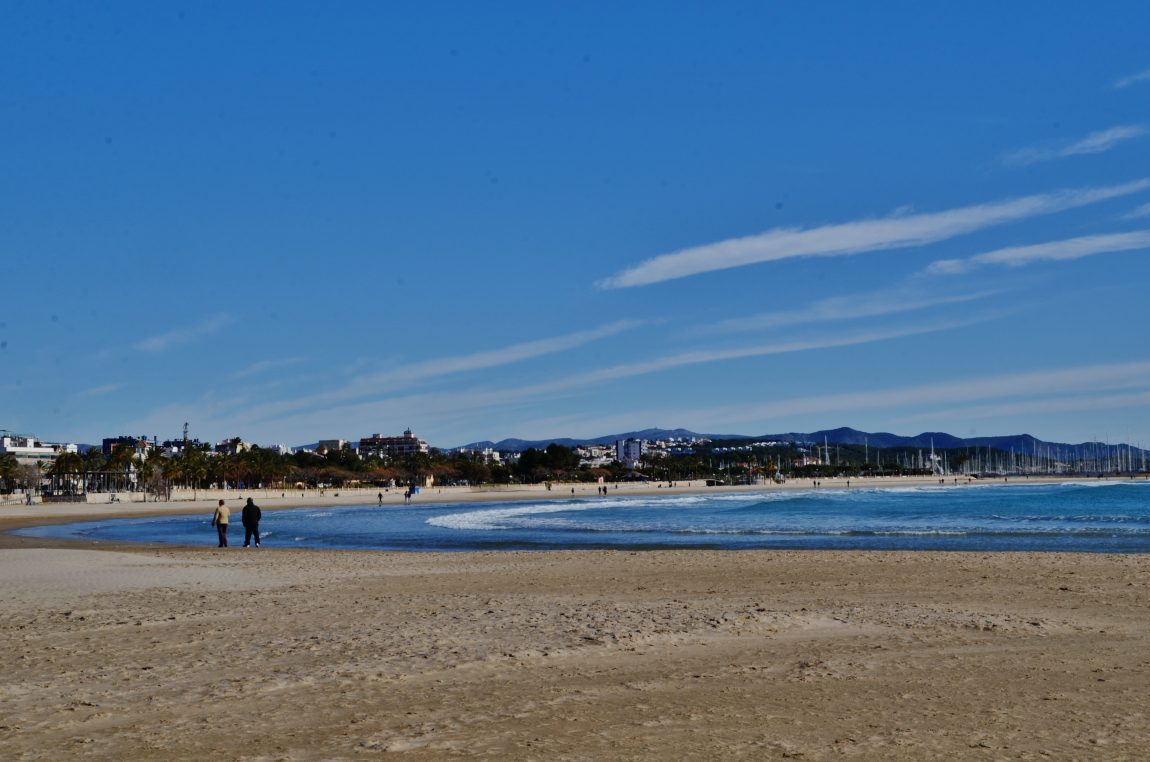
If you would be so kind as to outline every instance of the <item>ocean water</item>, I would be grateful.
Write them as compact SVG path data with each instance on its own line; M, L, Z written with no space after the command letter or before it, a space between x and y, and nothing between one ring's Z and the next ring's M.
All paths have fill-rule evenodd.
M863 488L657 496L605 497L493 503L439 504L430 501L399 507L356 506L266 511L261 526L264 547L441 551L607 548L634 549L679 548L748 549L754 548L1080 551L1150 553L1150 481L1084 481L1055 484L930 486L874 489ZM216 539L207 514L98 521L19 530L24 535L215 546ZM243 528L236 523L229 538L234 545L242 544Z

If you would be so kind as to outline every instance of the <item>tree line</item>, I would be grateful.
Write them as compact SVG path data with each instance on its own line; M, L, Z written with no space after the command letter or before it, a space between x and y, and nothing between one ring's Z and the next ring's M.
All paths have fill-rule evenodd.
M633 469L616 462L597 467L582 465L575 449L554 443L542 449L531 448L520 453L518 460L510 464L489 463L480 454L432 449L428 452L398 457L361 456L349 446L320 454L306 451L285 454L256 446L233 454L215 454L208 445L190 445L175 455L167 455L155 448L140 456L131 448L117 448L107 455L95 447L83 453L63 453L47 469L19 464L11 454L0 456L0 491L9 492L19 488L36 489L47 478L53 492L71 492L144 490L161 496L174 488L195 489L225 486L255 488L312 489L321 487L425 485L430 478L438 485L464 485L534 483L550 481L611 482L629 478L674 481L720 479L734 484L782 475L788 478L930 473L926 470L909 465L913 451L895 447L882 451L850 445L831 448L833 464L795 466L792 460L803 452L796 445L737 452L723 451L735 442L716 442L691 454L646 458ZM951 468L962 465L966 453L952 450L948 457Z
M480 454L432 449L428 452L394 457L360 457L351 447L319 453L303 451L288 454L255 446L246 451L220 454L212 452L209 446L189 446L176 455L168 455L155 448L140 456L132 448L117 448L107 455L95 447L84 453L62 453L45 471L32 473L9 456L0 460L0 486L9 491L17 487L32 488L42 478L49 479L52 491L68 492L144 490L161 496L175 488L196 490L213 487L279 488L284 489L359 486L384 487L427 484L430 478L437 485L532 483L547 481L592 481L616 478L626 470L621 467L592 469L580 466L578 454L569 447L553 444L542 450L528 449L512 464L489 463Z

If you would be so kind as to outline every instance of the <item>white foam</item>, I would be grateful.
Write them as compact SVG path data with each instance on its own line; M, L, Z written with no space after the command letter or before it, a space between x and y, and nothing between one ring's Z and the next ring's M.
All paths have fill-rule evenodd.
M623 497L595 497L503 507L469 511L432 517L426 520L427 524L444 528L474 530L497 530L521 528L525 525L543 526L542 520L513 522L513 520L543 514L578 511L605 510L621 510L651 508L691 508L705 503L714 497L700 495L681 495L677 496ZM551 519L549 526L571 526L570 521Z
M1064 486L1087 487L1096 488L1114 486L1150 486L1150 481L1144 480L1127 480L1123 481L1111 480L1100 480L1084 481L1073 481L1059 482L1058 484Z
M471 511L428 518L426 524L451 529L474 530L498 530L516 528L508 525L513 519L542 514L585 510L604 507L604 503L593 503L583 502L577 503L564 502L560 503L540 503L493 509Z

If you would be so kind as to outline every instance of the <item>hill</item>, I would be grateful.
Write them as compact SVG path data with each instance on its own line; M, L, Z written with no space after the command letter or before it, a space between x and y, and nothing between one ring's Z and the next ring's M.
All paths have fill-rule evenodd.
M556 443L569 447L611 444L620 439L633 438L650 440L683 439L709 439L715 441L782 441L800 443L848 445L868 445L874 448L895 448L899 447L929 449L932 445L936 450L970 448L976 447L1027 453L1042 449L1084 449L1094 447L1117 449L1118 445L1105 445L1089 442L1074 444L1042 441L1028 434L962 438L943 432L925 432L912 436L899 435L886 432L865 432L846 427L810 432L792 432L754 436L735 434L703 434L684 429L648 429L601 436L587 439L563 438L537 440L509 439L475 442L461 446L466 449L485 449L519 452L530 448L543 449L549 444Z

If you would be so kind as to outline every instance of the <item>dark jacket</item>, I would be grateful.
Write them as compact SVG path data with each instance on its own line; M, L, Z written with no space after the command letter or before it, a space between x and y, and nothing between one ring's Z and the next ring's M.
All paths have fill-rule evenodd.
M241 518L243 526L257 526L261 518L261 510L249 499L247 503L242 510Z

